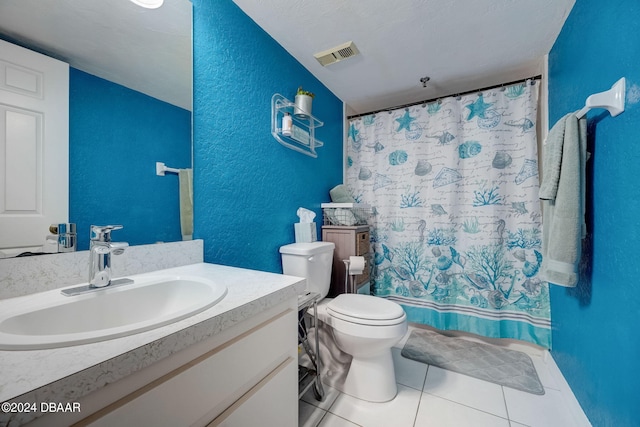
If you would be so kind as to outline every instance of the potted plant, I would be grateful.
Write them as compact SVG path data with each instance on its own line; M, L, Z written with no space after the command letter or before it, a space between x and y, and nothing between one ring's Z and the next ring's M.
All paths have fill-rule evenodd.
M294 115L300 118L307 118L311 115L312 107L312 101L315 96L314 94L299 87L296 94L295 98L295 102Z

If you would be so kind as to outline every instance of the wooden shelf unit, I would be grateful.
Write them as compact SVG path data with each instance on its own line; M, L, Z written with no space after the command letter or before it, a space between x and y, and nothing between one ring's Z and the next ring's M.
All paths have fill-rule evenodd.
M365 259L365 268L363 274L355 276L355 292L362 286L368 283L370 279L371 260L370 241L370 227L367 225L353 226L338 226L326 225L322 227L322 240L335 243L331 280L331 285L329 293L330 298L345 292L345 277L347 273L343 260L348 260L350 256L363 256Z

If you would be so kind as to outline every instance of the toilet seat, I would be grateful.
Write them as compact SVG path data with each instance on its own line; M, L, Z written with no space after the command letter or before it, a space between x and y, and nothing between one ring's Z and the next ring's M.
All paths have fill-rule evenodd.
M325 315L319 319L329 324L334 330L334 334L339 331L341 333L346 334L352 337L356 340L363 339L381 340L390 339L399 339L407 332L407 326L406 315L396 320L392 323L386 324L380 324L366 323L371 321L356 319L358 318L348 318L345 320L338 317L326 310Z
M397 304L382 298L365 295L355 294L341 294L327 304L327 313L331 316L342 320L348 322L364 325L375 326L385 326L396 325L406 321L406 315L403 309Z

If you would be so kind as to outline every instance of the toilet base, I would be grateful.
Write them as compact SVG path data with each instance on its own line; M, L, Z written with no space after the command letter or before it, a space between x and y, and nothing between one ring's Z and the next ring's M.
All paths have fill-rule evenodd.
M353 357L344 385L343 392L356 398L367 401L379 403L392 400L397 395L397 387L391 350L390 349L377 354L378 355L371 357Z

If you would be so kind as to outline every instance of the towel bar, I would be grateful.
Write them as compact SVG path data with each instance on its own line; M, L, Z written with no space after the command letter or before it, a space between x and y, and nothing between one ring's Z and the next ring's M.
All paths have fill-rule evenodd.
M165 176L165 172L175 173L179 173L179 169L167 167L164 162L156 162L156 175L161 176Z
M600 108L607 109L613 118L625 110L625 95L626 79L623 77L612 86L610 90L590 95L587 99L584 107L575 115L579 118L584 117L589 110L593 108Z

